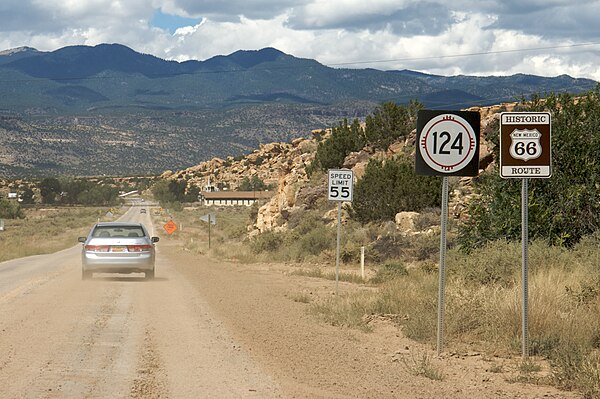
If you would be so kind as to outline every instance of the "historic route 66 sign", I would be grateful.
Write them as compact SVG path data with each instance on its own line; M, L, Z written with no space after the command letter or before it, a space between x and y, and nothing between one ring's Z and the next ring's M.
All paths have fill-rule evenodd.
M525 161L538 158L542 154L542 149L540 141L541 133L536 129L515 129L510 135L511 141L511 145L509 149L509 152L512 157L516 159L521 159Z
M416 173L422 175L463 176L473 176L478 175L479 153L480 117L479 112L465 111L442 111L422 110L418 112L417 125Z
M551 118L548 112L507 112L501 114L500 121L500 175L504 178L547 178L551 176Z

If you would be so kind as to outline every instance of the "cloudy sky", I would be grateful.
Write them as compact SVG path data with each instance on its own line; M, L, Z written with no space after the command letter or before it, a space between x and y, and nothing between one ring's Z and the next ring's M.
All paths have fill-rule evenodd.
M240 49L251 50L272 46L296 57L312 58L332 67L345 68L409 69L438 74L501 75L524 73L551 76L563 74L600 80L600 0L373 0L368 2L364 0L0 0L0 50L23 46L49 51L65 46L79 44L121 43L137 51L180 61L191 59L204 60L216 55L226 55Z

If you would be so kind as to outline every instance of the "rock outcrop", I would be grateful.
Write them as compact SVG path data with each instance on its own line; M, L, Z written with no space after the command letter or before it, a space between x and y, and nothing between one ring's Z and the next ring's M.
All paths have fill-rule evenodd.
M287 174L303 174L304 167L311 162L314 156L314 145L313 140L300 138L288 143L272 143L260 145L259 149L243 157L227 157L227 159L214 158L195 166L176 172L166 172L160 177L172 179L185 179L189 185L194 185L202 188L210 182L213 185L232 190L237 189L244 178L256 176L268 185L278 186Z
M230 189L236 189L244 178L256 176L266 183L277 187L277 192L269 202L260 207L256 222L247 228L252 236L265 231L287 229L287 216L302 208L309 209L315 205L316 201L326 195L326 182L320 185L309 187L305 184L309 181L306 168L314 158L318 141L326 138L330 131L314 131L312 139L297 139L289 143L276 143L264 144L252 153L240 158L229 157L225 160L217 158L178 172L165 172L162 177L173 179L185 179L189 185L195 185L202 188L210 181L213 185L222 185ZM409 137L393 143L384 151L376 151L367 147L346 157L343 167L353 170L357 178L361 178L370 159L389 159L401 153L414 155L415 149L416 132L414 130ZM487 107L473 107L468 110L481 112L480 168L485 169L491 167L495 162L487 136L493 132L485 129L499 118L500 112L513 110L517 103L511 103ZM450 194L450 216L456 218L464 218L468 203L474 196L471 187L471 178L459 178L455 184L456 188ZM404 213L397 217L397 228L409 230L415 228L414 223L416 215ZM332 214L326 213L323 218L331 220Z

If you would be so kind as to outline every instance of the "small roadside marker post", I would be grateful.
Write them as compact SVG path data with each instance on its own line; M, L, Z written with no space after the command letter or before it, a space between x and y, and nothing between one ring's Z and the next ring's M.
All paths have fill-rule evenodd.
M479 155L480 113L475 111L445 111L419 110L417 118L417 132L415 166L416 174L423 175L443 176L440 249L437 331L437 356L441 355L443 344L445 296L446 250L447 244L446 240L448 213L448 176L474 176L478 175Z
M353 196L353 187L354 177L353 170L343 169L341 170L328 170L328 200L338 202L337 209L337 229L336 252L336 276L335 291L337 297L339 290L339 272L340 250L341 222L341 204L345 201L352 202Z
M548 178L552 176L551 153L551 115L547 112L506 112L501 114L500 123L500 177L505 178L521 178L522 184L521 194L522 242L522 356L525 360L529 355L528 312L529 308L528 299L528 194L528 178Z
M360 266L361 264L361 277L364 282L365 279L365 247L361 245Z

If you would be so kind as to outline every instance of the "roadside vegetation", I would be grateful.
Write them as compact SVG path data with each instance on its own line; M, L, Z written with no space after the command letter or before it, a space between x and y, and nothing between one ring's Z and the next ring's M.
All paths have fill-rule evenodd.
M552 153L553 175L548 179L529 179L529 218L530 238L542 239L559 246L573 247L583 237L600 229L600 84L596 90L584 96L575 98L567 94L551 95L545 98L536 97L521 107L522 111L549 111L552 116ZM476 188L480 196L471 204L469 221L460 230L461 245L468 250L493 240L506 238L512 240L520 238L520 193L521 185L519 179L501 179L496 168L477 178ZM498 160L498 124L489 126L484 134L493 147L494 154Z
M106 221L116 219L121 212L121 208L93 207L47 207L45 208L29 208L21 209L21 217L16 219L4 219L4 230L0 232L0 262L21 257L51 253L77 245L77 237L87 235L92 224L100 220ZM106 215L111 209L112 217Z
M148 187L150 179L145 177L131 179L127 182L119 182L112 178L105 177L93 178L48 177L41 179L21 180L8 183L3 189L15 194L16 198L6 199L2 193L0 197L0 219L4 229L0 233L0 262L24 256L50 253L76 245L78 236L86 235L91 225L99 220L111 220L120 214L122 201L119 196L119 191L129 191ZM113 217L108 216L109 210Z
M155 200L159 202L163 208L178 211L182 210L182 203L198 201L198 196L200 192L199 188L195 186L188 186L186 180L160 180L151 185L151 192Z
M62 177L47 177L40 179L19 180L11 181L2 181L0 200L0 215L5 218L22 217L17 210L23 207L32 207L36 205L44 205L69 206L73 205L94 206L116 206L122 203L118 193L136 190L141 192L147 189L155 178L147 177L113 178L109 177ZM15 195L15 201L6 201L4 192L9 192Z
M371 332L368 315L395 315L392 319L409 338L435 347L438 279L439 233L405 236L388 224L361 224L351 220L343 227L341 282L374 287L370 290L342 288L341 295L320 297L303 295L293 301L307 303L309 311L331 325ZM553 245L543 240L534 240L530 246L529 306L530 352L532 359L546 359L552 368L550 373L531 372L508 376L516 381L552 384L564 389L581 391L588 398L600 398L600 242L600 232L584 237L571 248ZM457 244L457 227L451 223L447 264L445 347L457 351L476 351L501 358L519 357L521 348L521 250L519 241L493 240L467 253ZM184 250L241 263L282 262L289 264L290 275L335 280L335 228L326 224L314 215L303 219L295 232L265 233L252 240L247 240L245 228L254 210L245 207L219 208L200 207L172 213L174 220L183 220L183 229L174 233L184 244ZM211 249L208 248L208 225L198 218L208 212L216 212L217 224L211 227ZM366 246L367 275L365 281L360 277L359 258L361 243ZM410 363L421 376L430 369L416 367L424 365L412 359ZM421 216L428 221L440 215L433 210ZM430 378L441 379L441 375L436 374Z
M578 99L565 95L552 95L521 104L518 110L547 111L552 113L554 176L530 182L530 234L529 317L531 361L519 368L517 376L507 377L510 381L552 384L566 390L578 390L586 398L600 398L600 161L600 93L597 89ZM355 184L355 199L352 208L344 207L341 252L343 282L374 287L368 290L343 289L340 296L296 298L329 324L366 331L371 329L368 315L387 315L397 324L408 338L435 346L438 284L440 179L414 176L410 153L399 153L393 159L373 157L367 166L365 176ZM521 347L521 302L520 197L518 181L499 179L497 170L492 168L473 181L475 196L468 209L466 221L450 220L448 238L445 341L447 349L480 351L488 356L519 357ZM265 232L249 240L244 227L256 219L256 209L218 209L211 250L206 247L206 226L197 221L184 238L188 250L241 262L285 262L290 264L290 273L315 278L332 278L335 262L335 219L325 194L325 169L341 167L347 155L362 148L385 149L389 142L377 134L387 122L404 124L393 131L395 139L406 137L414 125L416 103L407 108L387 104L379 108L365 125L344 120L318 146L315 160L309 169L311 181L296 195L300 210L281 216L288 229ZM403 211L418 211L416 234L401 233L394 222L394 215ZM416 375L429 375L433 379L442 379L443 375L430 367L429 359L425 356L408 362ZM482 132L497 153L497 124ZM367 275L364 281L359 274L359 253L365 246ZM547 360L551 372L542 374L534 359ZM458 179L451 179L451 191L458 188ZM183 210L180 218L192 220Z

